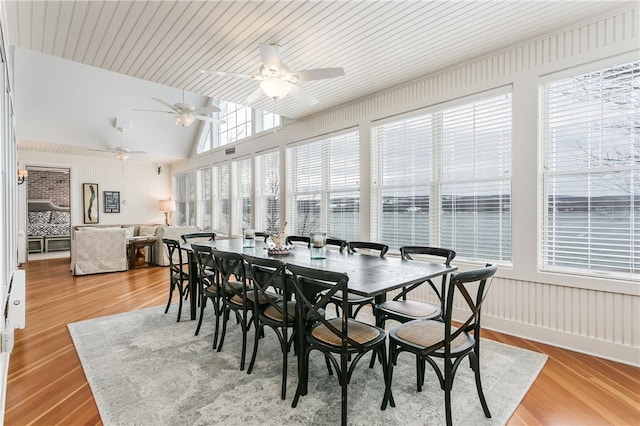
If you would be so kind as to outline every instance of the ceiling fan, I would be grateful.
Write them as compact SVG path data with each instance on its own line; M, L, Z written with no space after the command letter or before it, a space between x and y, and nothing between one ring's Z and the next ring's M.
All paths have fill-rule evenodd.
M212 118L206 115L221 111L217 106L194 107L184 101L184 90L183 93L183 101L173 104L158 98L152 97L153 100L165 106L171 110L169 111L164 111L140 109L135 109L135 111L141 111L167 113L175 115L176 124L186 127L192 124L194 120L198 119L199 120L218 123L224 123L224 121Z
M132 155L144 155L147 153L145 151L135 150L131 150L130 148L124 147L124 133L129 127L128 119L124 121L118 117L114 126L121 134L121 142L119 147L108 149L89 149L89 151L100 152L109 152L115 154L115 158L122 161L128 159ZM122 123L126 122L126 124Z
M260 51L262 64L258 75L250 75L211 70L204 70L200 72L221 76L227 76L260 81L260 87L250 94L244 102L248 105L254 103L263 93L268 97L275 100L290 94L295 98L304 103L310 105L315 105L318 101L294 83L332 78L343 76L345 73L343 68L325 68L296 71L289 71L288 67L280 61L279 46L274 44L260 44Z

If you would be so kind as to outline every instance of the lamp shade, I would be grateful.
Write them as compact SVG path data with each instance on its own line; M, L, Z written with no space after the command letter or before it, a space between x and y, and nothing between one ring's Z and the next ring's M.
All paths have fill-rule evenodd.
M290 84L286 81L279 78L267 78L260 83L260 87L267 96L273 99L278 99L283 97L287 95L290 89Z
M175 201L173 200L160 200L159 203L159 209L160 211L171 212L175 211L176 209Z

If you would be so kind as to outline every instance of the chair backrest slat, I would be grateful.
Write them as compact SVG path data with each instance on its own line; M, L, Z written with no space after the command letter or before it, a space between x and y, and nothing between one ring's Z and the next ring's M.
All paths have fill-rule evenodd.
M342 351L347 351L347 345L362 349L363 345L348 337L348 319L346 315L341 316L341 329L337 328L325 318L326 307L336 292L340 291L345 295L348 290L348 283L349 279L346 274L292 265L287 265L287 269L291 271L298 309L298 315L305 320L306 329L309 330L317 324L321 323L334 334L339 337L342 343ZM347 312L347 297L342 297L342 312Z
M282 314L284 319L288 318L287 303L278 304L275 299L268 297L260 297L266 295L269 288L279 289L282 293L283 300L289 300L289 289L286 276L284 263L274 259L265 259L243 254L243 258L247 263L248 277L253 281L254 301L257 309L258 302L263 299Z
M385 244L377 243L373 242L353 241L348 242L348 248L350 253L357 253L357 249L361 249L372 250L378 251L380 257L384 257L389 250L389 246Z
M450 280L446 300L446 308L443 316L445 324L451 325L453 317L454 301L456 294L460 294L465 301L470 313L453 334L451 334L451 327L445 327L445 339L453 340L459 335L464 332L474 331L475 338L479 338L481 308L487 293L490 286L490 280L497 271L497 265L487 264L484 268L452 274ZM470 287L477 284L475 291L475 299L472 297L473 291Z
M200 241L215 241L216 234L213 232L198 232L194 233L190 233L181 235L181 239L182 239L184 243L193 242L193 240Z
M226 292L228 288L228 284L232 275L235 276L237 281L243 284L242 287L242 291L243 307L246 303L246 293L247 289L246 280L246 273L244 261L242 254L211 249L211 252L214 258L221 282L221 288Z
M174 273L180 272L184 263L183 260L182 251L180 247L180 243L176 240L172 239L164 238L162 240L165 246L170 264L169 266L171 271Z

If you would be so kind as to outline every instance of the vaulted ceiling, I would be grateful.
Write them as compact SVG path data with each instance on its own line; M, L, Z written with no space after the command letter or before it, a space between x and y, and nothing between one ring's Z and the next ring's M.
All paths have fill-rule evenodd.
M260 64L259 45L264 42L281 45L281 59L293 70L329 67L343 67L347 75L334 79L299 83L301 87L320 101L314 106L305 105L289 96L277 102L277 112L291 118L298 119L504 48L508 47L629 4L625 2L602 1L261 1L6 1L7 24L10 43L28 49L198 94L240 103L258 86L256 81L202 74L199 70L210 69L257 75ZM264 97L253 106L267 110L273 109L273 101Z

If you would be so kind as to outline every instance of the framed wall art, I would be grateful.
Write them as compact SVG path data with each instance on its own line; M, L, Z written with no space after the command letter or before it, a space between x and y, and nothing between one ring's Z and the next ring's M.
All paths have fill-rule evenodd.
M104 213L120 213L120 198L119 191L104 191Z
M98 184L92 183L83 183L83 208L84 224L95 224L99 223L99 205L98 188Z

